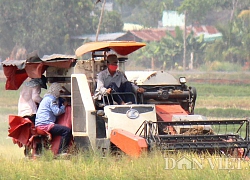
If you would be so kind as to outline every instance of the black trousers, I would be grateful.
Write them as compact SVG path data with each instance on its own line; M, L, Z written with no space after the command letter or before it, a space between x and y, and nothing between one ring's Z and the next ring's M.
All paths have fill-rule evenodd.
M58 152L59 154L62 153L66 152L68 148L71 138L72 133L71 129L65 126L57 124L56 124L53 126L54 127L50 129L49 133L51 133L52 137L57 136L61 136L60 144Z
M36 114L32 114L32 115L23 116L23 118L27 118L31 120L33 123L34 124L35 124Z
M120 87L117 87L117 86L114 82L112 83L107 87L105 88L111 88L113 92L122 92L127 93L125 92L132 93L133 93L133 90L131 82L127 81L127 82L121 84ZM132 102L133 104L135 103L135 99L133 95L131 94L113 94L113 97L115 101L119 104L121 104L123 100L126 104L126 102Z

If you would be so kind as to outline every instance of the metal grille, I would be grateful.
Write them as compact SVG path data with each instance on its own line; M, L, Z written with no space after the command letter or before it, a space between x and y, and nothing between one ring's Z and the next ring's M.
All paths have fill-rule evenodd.
M162 150L179 150L183 149L196 150L203 151L201 150L217 151L215 150L223 151L227 151L231 148L244 148L244 156L248 153L250 147L249 130L249 119L244 120L213 120L191 121L162 122L157 122L145 121L138 130L136 134L146 139L150 149L158 146ZM179 133L176 132L176 129L179 129Z

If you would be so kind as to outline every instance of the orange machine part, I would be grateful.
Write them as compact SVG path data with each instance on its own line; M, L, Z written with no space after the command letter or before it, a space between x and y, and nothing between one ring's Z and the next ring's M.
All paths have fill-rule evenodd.
M111 133L110 141L124 152L128 155L134 157L139 157L143 151L147 151L147 149L148 147L145 139L139 136L133 134L127 131L120 129L113 129Z
M32 123L29 119L20 117L21 116L9 115L9 128L8 132L9 132L8 136L13 138L17 141L14 142L20 141L19 142L25 145L28 143L30 136L31 138L31 133L30 128L31 130Z
M162 120L167 122L172 121L172 116L175 115L188 115L188 113L179 105L156 105L156 110L157 114Z
M146 45L147 44L139 42L131 41L100 41L98 42L92 42L86 43L78 48L75 52L76 56L80 56L86 53L95 51L102 50L106 48L109 48L113 50L117 53L124 56L129 54L137 50Z
M20 142L19 148L20 147L22 147L24 145L28 145L29 141L32 136L33 135L31 131L33 126L31 121L29 119L14 115L9 115L9 127L10 125L9 132L8 136L12 137L15 140L13 141L16 145L16 143ZM63 125L68 127L71 128L71 106L67 106L65 112L65 113L58 117L57 124ZM61 136L56 136L52 138L51 143L51 149L54 154L57 154L59 148ZM40 135L47 135L48 133L42 130L37 129L36 135L37 133Z
M172 120L172 116L175 115L187 115L187 112L179 105L156 105L156 112L158 116L159 116L161 120L167 122L171 122ZM168 129L168 131L172 134L176 134L176 130L172 126L168 126L163 129Z

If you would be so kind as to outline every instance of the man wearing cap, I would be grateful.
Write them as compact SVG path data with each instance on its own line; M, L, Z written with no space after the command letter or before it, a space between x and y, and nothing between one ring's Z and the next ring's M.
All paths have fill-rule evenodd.
M61 93L65 91L59 83L52 83L48 90L47 94L45 94L43 99L40 104L37 112L35 122L35 126L40 128L41 129L49 132L52 136L52 137L57 136L61 136L61 139L58 153L60 154L66 152L71 139L71 129L67 127L62 125L56 124L55 123L57 116L61 115L61 114L65 113L65 109L67 105L67 101L64 101L61 105L59 102L59 97Z
M116 55L115 54L111 54L107 56L107 69L106 69L102 71L98 74L97 85L96 91L100 92L102 94L111 94L111 91L120 92L132 92L137 91L135 92L144 93L144 89L137 86L128 81L125 75L125 74L118 70L117 69L118 67L117 62L118 64L118 59ZM115 97L114 95L114 100L119 104L124 104L129 102L134 103L135 103L135 99L130 95L126 95L125 97L120 95L116 95Z
M41 93L41 88L47 89L47 84L46 86L47 80L47 79L43 74L41 78L33 78L29 81L24 83L24 84L20 93L18 104L18 116L23 116L21 117L29 118L34 124L38 104L41 102L42 98L40 95Z

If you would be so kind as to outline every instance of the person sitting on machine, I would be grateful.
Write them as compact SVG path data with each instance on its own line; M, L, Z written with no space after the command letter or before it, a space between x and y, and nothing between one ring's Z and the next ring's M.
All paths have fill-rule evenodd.
M56 123L57 117L65 113L66 106L68 105L67 101L62 101L60 102L59 100L61 93L65 91L60 84L55 82L56 83L52 83L40 104L37 112L35 122L35 126L41 129L42 130L49 132L52 136L52 138L56 136L61 136L60 144L58 152L58 154L62 154L67 152L71 139L72 131L69 127L62 125Z
M117 55L113 54L111 54L107 56L107 69L106 69L102 71L98 74L96 92L98 92L102 94L106 94L110 95L112 91L113 92L122 92L125 94L123 95L117 95L119 94L113 95L114 101L116 101L119 105L128 104L132 103L133 105L135 102L135 98L130 94L135 92L142 93L144 92L144 89L137 86L128 81L124 73L118 70L117 71L118 65L118 60Z
M40 96L41 92L41 88L47 89L47 84L46 86L47 80L47 78L43 75L42 74L41 78L33 78L29 81L25 82L23 86L21 92L20 90L20 95L18 103L18 116L19 116L30 119L34 124L38 105L42 100L43 98Z

